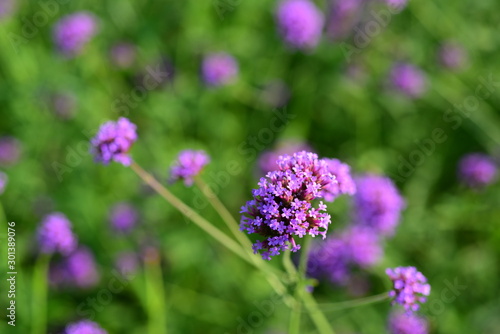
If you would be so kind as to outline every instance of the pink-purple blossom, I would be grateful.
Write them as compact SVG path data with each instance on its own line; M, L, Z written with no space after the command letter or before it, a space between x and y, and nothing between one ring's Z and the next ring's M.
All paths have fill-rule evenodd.
M183 180L186 186L191 186L194 182L194 177L198 175L206 165L210 162L210 158L205 151L201 150L196 151L194 150L185 150L180 152L170 171L170 181L173 182L177 180Z
M85 12L78 12L64 17L55 25L53 36L55 43L59 51L66 56L71 57L80 53L84 47L92 38L97 32L97 22L95 17L91 13Z
M482 153L472 153L465 156L460 160L458 168L458 174L463 183L472 188L482 188L490 184L496 180L498 169L497 165L491 157Z
M395 90L410 98L417 98L422 96L425 92L427 88L427 80L425 75L423 71L417 67L411 64L405 63L399 63L394 65L390 73L390 81L393 88Z
M430 295L431 288L427 281L426 277L414 267L398 267L393 269L389 268L385 271L393 283L393 290L389 291L389 296L393 299L392 304L398 304L402 305L408 314L418 310L421 303L425 303L427 299L426 297Z
M238 73L239 69L238 64L236 60L232 55L222 52L217 53L213 53L208 55L203 59L202 68L202 77L206 84L210 86L220 86L231 83L236 77Z
M389 320L388 327L391 334L428 334L428 321L424 318L415 314L409 314L401 312L396 311L391 313Z
M66 326L64 334L107 334L108 332L102 328L96 323L92 321L88 320L83 320L69 324Z
M104 164L108 164L113 161L123 164L124 166L128 166L132 163L132 159L128 153L135 141L137 140L136 125L126 118L122 117L115 122L109 121L103 124L96 135L91 141L91 153L93 154L96 161Z
M40 249L41 252L50 254L57 252L67 255L77 248L77 239L72 230L71 223L64 214L57 212L45 216L40 225L37 232L37 237Z

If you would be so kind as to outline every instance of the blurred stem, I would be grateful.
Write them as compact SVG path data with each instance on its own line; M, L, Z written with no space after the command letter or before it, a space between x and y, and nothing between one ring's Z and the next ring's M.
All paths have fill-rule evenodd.
M349 301L334 303L318 304L322 311L335 311L362 306L379 302L384 301L389 299L389 296L387 292L384 293L368 297L353 300Z
M137 163L133 162L131 166L132 170L146 183L150 186L161 196L188 218L218 241L224 246L246 261L258 268L263 270L267 277L269 277L269 282L279 295L283 296L285 303L290 304L290 297L287 296L286 289L278 278L274 273L270 274L272 272L266 264L258 261L256 257L247 253L240 245L205 219L170 192L162 185L150 174L140 167Z
M161 196L168 202L199 227L218 241L224 246L246 261L252 263L252 262L246 255L246 254L238 244L224 233L214 226L170 192L162 185L150 174L140 167L137 163L133 162L131 166L132 170L146 183L150 186Z
M289 296L286 296L287 292L286 288L276 275L275 269L265 263L263 259L252 253L252 244L248 238L240 231L238 223L210 187L205 183L201 177L197 176L195 179L195 183L211 205L217 212L235 237L239 242L249 257L257 268L261 269L266 278L269 283L277 293L285 297L285 303L291 306L291 302Z
M167 334L167 320L166 322L167 315L165 303L165 291L163 283L163 278L159 256L145 261L145 280L147 301L148 323L148 332L151 334Z
M37 259L34 268L32 286L32 334L46 334L47 318L47 312L48 268L50 259L50 255L41 253Z

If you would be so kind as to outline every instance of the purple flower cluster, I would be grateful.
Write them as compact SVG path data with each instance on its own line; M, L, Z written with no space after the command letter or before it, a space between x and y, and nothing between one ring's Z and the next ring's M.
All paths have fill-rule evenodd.
M303 151L312 151L311 147L306 143L296 140L287 140L278 144L275 150L264 152L260 157L258 162L260 170L264 175L279 168L277 162L280 156L286 154L291 155L296 152Z
M44 218L37 232L38 241L39 243L41 252L48 253L60 252L62 254L66 255L72 252L77 246L77 240L71 229L71 223L64 214L56 212L48 215Z
M131 66L134 62L136 58L136 52L137 54L136 48L133 44L124 42L113 45L110 51L110 57L113 64L118 67L123 68L127 68Z
M419 309L419 303L423 303L426 302L426 298L430 293L431 288L423 274L417 271L416 267L398 267L393 269L389 268L385 271L393 283L393 290L389 291L389 296L393 299L393 305L397 303L403 306L408 314Z
M139 266L139 259L138 255L132 252L123 252L118 255L115 262L115 266L118 271L122 276L130 279L135 273Z
M463 157L459 163L458 173L463 183L472 188L482 188L490 184L495 181L497 174L498 168L494 161L488 155L480 153L472 153Z
M136 225L138 218L138 213L134 207L127 203L118 203L111 208L110 212L109 219L113 228L118 231L123 232L128 232Z
M227 84L234 80L238 73L239 69L238 64L234 57L229 54L225 53L214 53L207 56L203 59L202 66L202 77L206 84L213 86L219 86Z
M176 161L171 168L170 173L170 181L173 182L177 180L182 179L186 186L191 186L194 181L194 177L199 174L206 165L210 162L210 158L205 152L201 150L197 151L191 150L185 150L180 152Z
M260 179L259 188L252 191L253 199L247 202L241 211L242 215L240 223L240 228L250 234L256 233L267 238L263 241L259 240L253 246L255 254L262 250L262 255L264 259L270 260L271 256L279 255L281 251L290 248L288 242L292 245L291 249L294 253L301 247L295 243L294 236L301 238L308 234L314 236L321 235L324 239L330 222L330 215L326 213L327 206L320 202L317 208L313 206L312 201L323 196L324 190L333 182L337 182L334 175L329 172L327 162L319 159L316 154L304 151L292 155L285 155L280 157L278 161L278 170L270 172L265 177Z
M391 334L428 334L428 324L426 319L414 314L409 314L398 312L393 312L389 319L389 330Z
M382 256L383 252L378 235L374 234L372 230L367 228L354 226L349 228L338 236L331 236L325 241L314 244L309 255L307 272L308 276L319 279L324 277L333 283L342 285L346 284L350 276L350 271L351 267L356 266L363 268L369 267L377 263Z
M324 21L323 13L316 7L314 3L308 0L284 0L279 5L277 12L277 19L280 33L287 44L296 49L309 50L314 48L319 42L322 32Z
M327 19L326 26L326 34L331 38L335 40L343 39L352 33L353 29L361 20L364 10L365 0L342 0L338 1L331 1L331 5Z
M82 320L77 322L67 325L65 329L65 334L107 334L107 331L102 328L96 323L89 320Z
M323 159L327 164L328 171L335 176L337 182L333 182L326 186L324 191L323 196L325 200L330 202L334 200L339 196L345 194L353 196L356 192L356 185L351 175L350 166L337 159Z
M54 40L57 47L61 53L67 56L74 56L80 52L83 48L97 32L97 23L95 17L91 14L87 12L79 12L63 17L56 25L54 31Z
M356 179L357 191L354 197L354 211L357 224L372 228L374 232L383 236L392 236L400 219L401 211L405 208L405 203L403 199L391 179L383 176L373 175L366 175Z
M463 68L467 62L467 56L466 52L463 47L455 43L447 42L442 45L439 49L438 54L438 59L441 65L446 68L453 70L457 70Z
M0 173L0 195L4 193L6 187L8 182L8 177L5 173L1 172Z
M0 165L7 166L15 164L19 160L21 152L21 144L16 138L8 136L0 137Z
M396 90L410 98L417 98L421 96L425 93L427 87L426 78L424 74L420 69L413 65L405 63L399 63L394 66L391 71L390 76L390 80L393 87Z
M87 247L80 247L68 256L64 261L63 266L66 271L69 282L71 284L81 288L88 288L94 286L98 283L100 277L98 272L93 254Z
M137 140L136 125L130 122L127 118L121 117L116 122L110 121L103 124L96 135L91 141L91 152L94 156L96 161L105 164L107 164L112 161L118 162L128 167L132 162L132 160L128 153L132 145Z
M1 20L11 15L14 10L16 5L14 0L0 0L0 20Z

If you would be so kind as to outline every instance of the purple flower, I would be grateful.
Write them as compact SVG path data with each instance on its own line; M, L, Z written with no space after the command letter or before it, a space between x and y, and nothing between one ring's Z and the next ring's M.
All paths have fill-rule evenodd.
M116 122L110 121L103 124L96 135L91 141L91 152L94 156L96 161L105 164L105 165L112 161L118 162L128 167L132 162L132 158L127 154L133 144L137 139L136 129L136 125L130 122L127 118L121 117Z
M0 195L4 193L6 186L8 182L8 177L5 173L1 172L0 173Z
M59 92L52 95L50 99L50 105L53 112L59 117L63 119L69 119L73 117L75 113L76 98L73 94L66 92Z
M18 162L21 152L21 144L16 138L8 136L0 137L0 165L5 166L13 165Z
M428 334L428 324L426 319L415 314L409 314L398 312L393 312L389 319L389 330L391 334Z
M0 0L0 20L5 18L11 15L15 8L15 1L13 0Z
M102 328L96 323L89 320L80 320L82 321L75 322L67 325L65 329L65 334L107 334L107 331Z
M237 62L234 57L227 53L214 53L207 56L203 59L202 68L202 76L205 83L211 86L219 86L227 84L234 80L237 75L239 70Z
M423 72L418 68L413 65L404 63L400 63L393 66L390 75L390 80L393 88L408 97L413 98L417 98L421 96L425 93L427 87L426 78Z
M334 175L337 181L336 183L333 182L326 186L324 191L323 196L326 201L332 201L342 194L353 195L356 193L356 186L354 181L352 178L350 170L350 166L344 163L337 159L322 159L327 163L329 172Z
M393 269L390 268L386 269L386 273L393 282L393 290L389 291L389 296L393 299L392 304L399 304L403 306L408 314L419 309L419 303L423 303L426 302L426 296L429 296L431 288L423 274L417 271L416 267L398 267Z
M446 68L453 70L457 70L463 68L467 61L467 55L465 49L459 45L449 42L447 42L440 47L438 51L438 59L441 65Z
M308 50L315 48L319 42L322 32L324 21L323 13L316 7L314 3L308 0L284 0L279 5L277 12L277 19L280 33L287 44L292 47L297 49Z
M66 56L71 57L80 53L83 48L97 32L97 23L95 17L91 14L87 12L78 12L64 17L55 25L53 37L59 51Z
M269 172L274 171L278 169L278 160L280 156L286 154L290 155L297 152L304 151L311 151L311 147L306 143L300 141L294 140L286 140L278 144L279 145L272 151L267 151L263 153L260 157L258 162L261 171L264 175Z
M329 173L327 163L319 159L316 154L304 151L292 155L285 155L280 157L278 161L278 170L268 173L265 177L260 179L259 188L252 191L253 199L247 202L242 208L241 212L240 229L250 234L256 233L267 238L263 241L259 240L252 246L255 253L263 250L262 255L264 259L270 260L271 256L278 255L285 249L290 249L289 242L294 253L301 247L295 243L294 236L301 238L309 234L314 237L320 235L325 239L330 219L330 215L326 213L326 206L321 201L316 208L312 205L312 200L322 197L323 190L332 182L336 182L335 176Z
M118 203L111 208L110 212L109 219L113 228L118 231L123 232L128 232L136 225L138 218L138 213L134 207L127 203Z
M99 280L99 273L98 273L94 257L90 250L85 247L80 247L68 256L65 260L63 265L68 275L69 283L81 288L88 288L96 285Z
M210 158L205 152L201 150L197 151L191 150L185 150L180 152L176 161L171 168L170 173L170 181L173 182L180 179L184 180L185 186L191 186L194 181L194 177L199 174L204 167L210 162Z
M372 228L375 232L385 236L392 236L400 219L401 211L405 208L405 203L398 190L391 179L383 176L373 175L366 175L356 179L357 192L354 196L354 214L358 225L364 226Z
M363 268L372 266L379 261L383 254L379 236L370 228L356 226L348 229L343 235L343 239L351 262L356 264Z
M354 27L361 21L363 12L364 12L365 0L339 0L337 1L332 1L326 23L326 34L331 38L335 40L343 39L352 33Z
M350 276L349 263L349 251L345 241L341 238L335 236L331 236L323 242L314 243L310 251L307 266L307 275L313 278L320 279L325 278L335 284L343 285L347 283Z
M458 173L463 183L472 188L482 188L492 183L496 180L497 172L497 166L493 160L488 155L480 153L473 153L465 156L459 161Z
M139 266L139 259L136 253L130 252L124 252L120 253L115 262L115 265L119 273L126 278L130 278L134 275L137 270Z
M113 64L118 67L123 68L127 68L131 66L134 62L136 58L136 49L134 45L126 42L121 42L113 45L110 51L110 57Z
M71 229L71 223L64 214L56 212L45 216L37 232L38 241L40 246L40 251L44 253L50 253L59 252L62 254L67 255L75 249L77 245L77 240Z

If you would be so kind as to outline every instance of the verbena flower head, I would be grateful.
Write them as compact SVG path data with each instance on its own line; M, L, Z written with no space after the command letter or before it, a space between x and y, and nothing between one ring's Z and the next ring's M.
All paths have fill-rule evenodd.
M363 268L371 266L377 263L383 255L383 251L381 245L381 241L378 235L370 228L355 226L345 231L343 235L343 239L345 243L349 259L351 262L356 264Z
M337 182L333 182L326 186L324 191L323 196L326 201L331 201L335 200L339 196L345 194L353 196L356 192L356 185L351 175L350 166L344 163L337 159L322 159L327 163L328 167L328 171L335 176Z
M184 181L185 185L190 186L194 183L194 177L198 175L206 165L210 162L210 158L205 152L201 150L197 151L193 150L185 150L180 152L176 161L171 168L170 173L170 178L171 182L181 179Z
M8 177L5 173L1 172L0 173L0 195L4 193L6 187L8 182Z
M292 47L297 49L308 50L315 48L321 37L324 21L323 13L316 7L314 3L308 0L284 0L279 5L277 12L277 19L280 33L287 44Z
M305 151L312 151L311 147L306 143L299 140L287 140L280 142L274 150L264 152L260 157L258 162L260 170L264 175L274 170L278 169L278 161L280 156L286 154L291 155L296 152Z
M90 250L85 247L80 247L65 259L64 267L68 274L69 284L82 288L87 288L95 286L98 282L100 277L97 268L94 257Z
M391 334L428 334L428 323L426 319L415 314L408 314L400 312L394 312L390 315L388 327Z
M403 306L408 313L419 310L420 305L418 304L426 302L426 296L429 296L431 288L423 274L418 271L415 267L398 267L393 269L389 268L385 271L393 283L393 289L389 293L390 297L394 298L392 304L399 304Z
M134 45L130 43L122 42L113 45L110 51L110 57L113 64L118 67L123 68L127 68L131 66L134 62L136 58L136 49Z
M496 179L498 168L492 158L485 154L479 153L473 153L465 156L460 160L459 164L458 173L463 183L472 188L481 188L494 182Z
M16 138L8 136L0 137L0 165L4 166L8 166L13 165L18 162L21 154L21 144Z
M104 164L108 164L112 161L118 162L128 167L131 164L132 160L128 153L136 139L137 141L136 125L130 122L127 118L121 117L116 122L110 121L103 124L96 135L91 141L91 152L94 156L96 161Z
M74 56L78 54L97 32L97 23L95 17L91 14L87 12L76 12L78 13L71 14L64 17L56 24L54 31L54 40L60 52L67 56Z
M227 53L220 52L222 53L214 53L209 55L204 58L202 65L202 76L205 83L211 86L219 86L227 84L231 82L237 76L239 69L238 64L234 57Z
M343 39L352 33L355 26L357 24L361 21L364 10L365 0L341 0L337 1L331 1L329 13L326 24L326 34L331 38L335 40Z
M70 324L66 326L65 330L65 334L107 334L107 331L102 328L96 323L89 320L80 320L82 321L75 322Z
M321 279L325 278L332 283L342 285L346 284L350 276L349 263L349 250L344 239L336 236L331 236L323 242L314 243L310 251L307 266L307 275L312 278Z
M265 237L264 241L259 240L252 246L255 253L263 250L262 255L264 259L270 260L271 256L278 255L291 244L291 251L295 252L300 249L300 245L295 244L294 236L301 238L309 234L314 237L320 234L324 239L330 222L330 215L326 213L326 206L321 201L315 208L312 203L313 199L321 198L324 189L332 182L336 182L335 176L329 173L327 163L319 159L316 154L304 151L292 155L285 155L280 157L278 161L278 170L268 173L265 177L260 179L259 188L252 191L253 199L247 202L241 211L242 215L240 223L240 228L250 234L256 233Z
M376 232L386 236L392 236L400 219L401 213L405 206L405 203L398 190L391 179L383 176L375 175L366 175L356 179L357 191L354 197L354 213L357 224L371 228Z
M425 93L427 87L426 78L424 74L420 69L413 65L405 63L399 63L394 66L391 71L390 76L390 80L393 88L408 97L413 98L417 98L421 96Z
M66 255L72 252L77 246L77 240L71 229L71 223L64 214L56 212L45 216L38 229L37 236L41 253L53 253L58 252Z
M438 53L438 59L441 65L446 68L453 70L457 70L463 68L467 61L467 56L466 52L464 48L458 44L447 42L440 47Z
M110 212L109 219L113 228L118 231L123 232L128 232L136 225L138 218L138 214L135 208L131 205L127 203L118 203L112 207Z
M138 269L139 265L139 258L137 254L132 252L124 252L119 254L115 262L115 266L120 274L127 278L131 278L135 274Z

